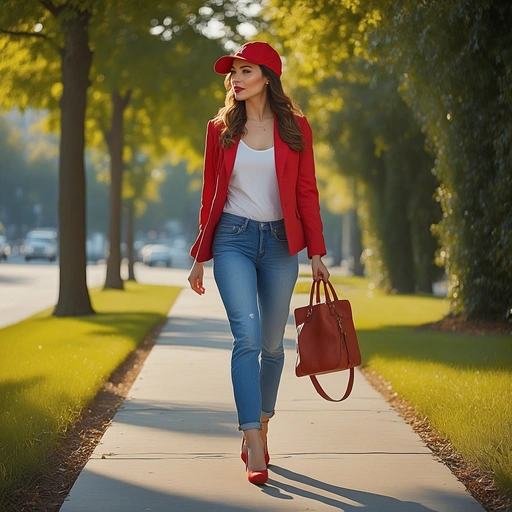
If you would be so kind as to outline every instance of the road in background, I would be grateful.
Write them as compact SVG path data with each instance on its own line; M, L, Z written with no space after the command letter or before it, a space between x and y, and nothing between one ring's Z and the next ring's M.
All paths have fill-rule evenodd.
M56 304L58 299L59 279L59 263L35 262L24 263L22 258L12 258L6 263L0 263L0 328L16 323ZM135 267L135 274L138 282L149 284L188 286L187 279L189 268L170 268L148 267L138 262ZM87 283L90 288L104 285L106 267L105 263L87 266ZM126 280L127 274L127 266L123 264L122 275Z

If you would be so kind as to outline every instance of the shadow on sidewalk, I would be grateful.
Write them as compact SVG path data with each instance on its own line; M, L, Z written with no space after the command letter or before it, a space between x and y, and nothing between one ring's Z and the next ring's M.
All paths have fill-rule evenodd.
M298 486L283 481L270 478L267 486L262 488L262 492L274 497L282 499L293 499L293 495L310 499L316 502L325 504L346 512L363 510L367 512L431 512L435 510L416 503L408 501L403 501L387 496L361 491L346 488L326 483L318 480L272 464L269 468L270 472L290 481L296 482ZM306 490L305 486L332 494L336 497L328 497L312 490Z
M172 432L203 436L239 437L240 435L236 427L238 423L235 408L228 409L221 404L206 404L190 406L170 401L165 403L146 400L131 399L123 404L115 416L115 422L133 426Z
M168 345L175 346L211 348L223 349L231 351L232 347L232 335L229 326L228 321L224 319L221 320L208 318L191 318L170 316L164 328L159 336L158 344L164 346ZM293 326L293 332L286 331L284 342L285 349L295 349L295 339L290 336L295 334L295 326L293 316L290 315L287 323Z
M165 345L191 347L214 348L228 350L232 350L232 337L227 320L220 320L208 318L192 318L171 316L159 336L158 345L167 346Z
M260 507L248 508L229 504L229 498L225 501L216 500L212 497L206 501L198 497L186 496L171 492L165 492L101 475L86 469L81 474L80 485L73 489L71 493L71 501L69 496L61 508L61 512L82 512L101 511L118 512L151 510L164 512L196 512L200 511L217 512L253 512L260 511ZM88 489L95 489L94 494L88 493ZM169 475L169 480L172 480L172 475Z

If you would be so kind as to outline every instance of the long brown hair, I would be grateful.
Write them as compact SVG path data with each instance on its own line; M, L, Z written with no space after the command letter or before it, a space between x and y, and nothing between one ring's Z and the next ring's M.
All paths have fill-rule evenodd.
M267 88L267 96L271 109L277 120L278 131L281 138L291 149L300 152L304 150L306 146L300 127L295 115L303 115L300 109L288 95L284 92L281 81L278 75L266 66L260 65L262 73L269 81ZM233 145L236 138L241 138L246 132L245 126L247 119L245 101L236 101L230 82L230 73L225 78L224 83L226 90L225 106L220 109L214 120L216 124L223 127L220 137L220 142L223 149L227 149Z

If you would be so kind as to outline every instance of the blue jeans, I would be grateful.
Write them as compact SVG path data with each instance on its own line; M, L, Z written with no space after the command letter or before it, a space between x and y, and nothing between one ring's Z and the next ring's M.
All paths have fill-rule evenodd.
M288 317L291 298L298 273L298 256L289 254L283 220L272 222L259 222L224 212L217 227L213 245L213 267L214 277L226 310L234 340L231 363L231 373L240 430L261 429L260 417L273 417L284 360L283 337Z

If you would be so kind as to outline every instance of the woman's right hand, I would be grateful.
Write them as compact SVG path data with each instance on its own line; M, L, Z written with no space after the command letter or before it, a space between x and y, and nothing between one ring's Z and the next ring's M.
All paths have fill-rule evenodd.
M205 293L205 289L203 285L204 267L204 263L195 261L191 270L189 274L188 279L191 287L197 294L202 295Z

